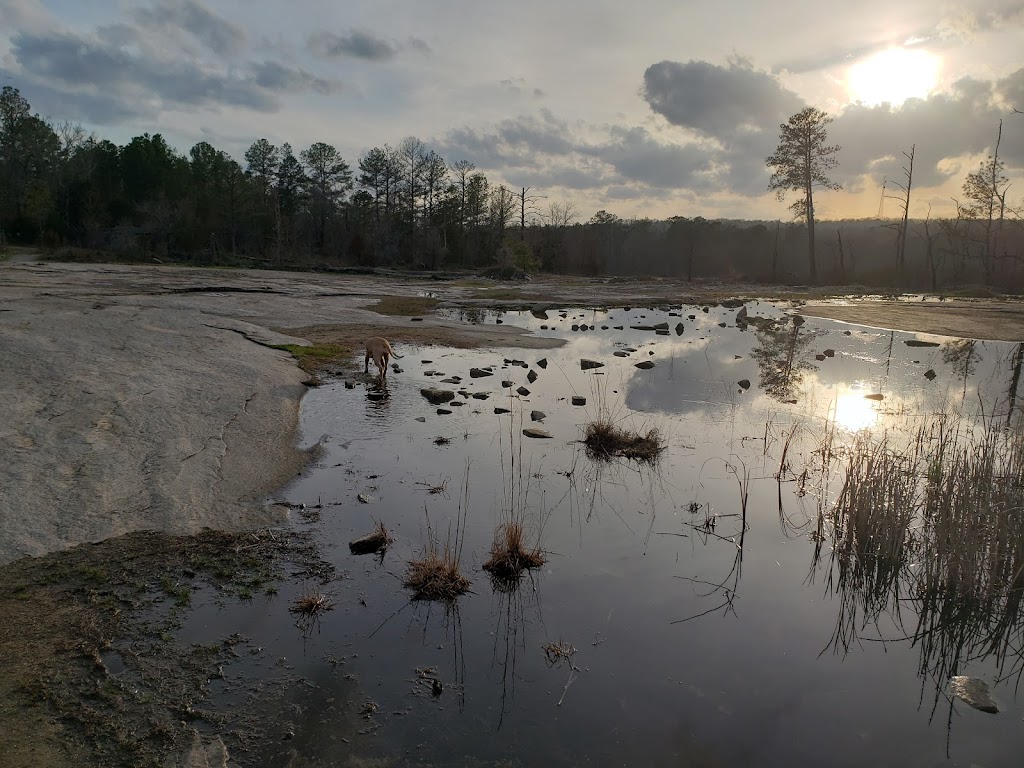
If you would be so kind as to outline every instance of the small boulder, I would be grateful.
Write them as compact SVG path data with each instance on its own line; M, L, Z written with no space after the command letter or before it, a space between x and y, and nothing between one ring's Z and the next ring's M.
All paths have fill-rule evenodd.
M543 421L546 417L545 413L534 409L531 413L531 421Z
M964 701L970 706L983 712L994 714L999 712L998 706L990 694L988 684L983 680L967 676L953 676L951 680L951 688L954 695Z
M456 393L451 390L444 390L433 387L421 388L421 393L431 404L436 405L446 403L454 399Z
M537 361L536 364L539 368L544 369L548 368L547 367L547 360L546 358Z
M528 382L532 384L538 379L538 375L534 370L530 370L527 376Z
M489 398L491 392L474 392L471 396L472 398L480 400L485 400Z
M480 368L475 367L470 369L470 378L479 378L483 377L492 376L493 372L489 370Z
M682 322L679 322L675 327L675 331L677 335L682 335L684 331L684 326Z
M438 415L449 415L453 412L451 410L443 408L438 408L436 412L437 412Z
M529 396L530 390L523 386L521 386L516 389L516 392L523 397Z
M585 359L581 359L580 364L581 370L588 370L603 367L605 363L583 358Z
M586 403L586 398L582 396L572 396L571 401L573 406L584 406Z
M934 380L937 375L934 369L930 369L923 374L929 380Z
M533 438L552 438L551 434L545 430L537 428L524 428L522 431L523 435Z
M494 409L494 413L499 415L502 414L510 413L510 409L502 407L495 407Z
M750 389L751 383L748 379L743 379L737 382L740 387L744 390Z
M656 364L652 361L648 360L646 361L642 361L635 364L636 368L644 370L652 369Z

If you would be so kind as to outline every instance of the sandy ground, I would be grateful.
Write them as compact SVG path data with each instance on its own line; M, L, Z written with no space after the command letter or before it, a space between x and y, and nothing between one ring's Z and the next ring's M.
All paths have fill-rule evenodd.
M434 296L448 303L518 306L698 301L758 294L751 286L703 286L703 294L674 281L545 279L522 285L471 285L429 280L157 266L72 265L22 260L0 263L0 391L6 414L0 425L0 463L4 468L4 492L0 498L0 563L139 530L191 533L207 527L233 531L281 521L285 510L265 504L266 496L293 476L309 457L296 449L297 415L306 377L288 354L267 344L333 340L354 346L368 335L384 335L401 342L540 347L552 343L509 325L471 326L430 315L415 323L410 317L384 317L363 307L379 296ZM808 302L799 312L881 327L1006 340L1024 340L1024 307L1020 302L959 300L947 302Z

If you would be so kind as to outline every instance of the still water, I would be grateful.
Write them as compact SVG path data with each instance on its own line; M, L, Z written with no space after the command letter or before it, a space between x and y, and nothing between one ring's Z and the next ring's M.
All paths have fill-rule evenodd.
M391 372L383 400L367 380L348 390L340 381L310 391L302 404L303 443L323 445L321 458L278 497L322 509L296 515L296 525L314 532L340 577L248 603L202 602L183 624L181 636L199 643L231 626L260 650L237 667L255 689L283 667L297 680L280 693L279 727L257 751L234 755L243 765L291 765L1018 766L1024 753L1023 709L1017 695L1022 620L1004 604L920 633L914 576L920 551L907 544L889 586L851 575L828 514L843 491L844 467L863 440L887 439L894 452L910 452L924 422L954 420L962 433L1013 422L1023 345L967 341L859 327L810 318L801 323L770 302L750 302L743 308L690 306L516 313L462 312L464 322L506 322L567 341L564 347L539 352L517 349L460 350L399 345L401 373ZM472 591L451 604L412 601L403 584L406 568L428 541L428 524L436 540L458 544ZM547 557L545 565L524 575L515 589L495 589L482 569L496 528L514 510ZM667 446L655 464L593 459L579 442L587 423L603 415L630 430L657 429ZM1001 712L987 715L950 696L949 676L973 675L989 682ZM380 521L397 537L383 557L351 555L347 544ZM313 622L297 624L288 608L299 592L329 593L335 607ZM441 415L419 392L426 386L462 391ZM999 625L989 646L947 640L979 632L978 624ZM550 658L542 648L551 642L576 651L566 658ZM546 429L551 439L522 437L525 427ZM490 367L494 375L471 379L469 369ZM916 521L906 541L924 538ZM605 365L581 371L583 358Z

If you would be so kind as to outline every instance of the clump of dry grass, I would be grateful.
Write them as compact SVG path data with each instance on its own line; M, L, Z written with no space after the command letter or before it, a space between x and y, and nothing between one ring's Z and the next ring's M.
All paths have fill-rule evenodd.
M591 457L604 458L622 457L643 462L654 462L665 448L664 441L656 428L649 429L646 434L621 428L612 421L599 419L587 424L583 441Z
M289 610L293 613L306 617L315 617L328 610L331 610L334 606L333 601L325 594L315 589L299 597L295 600Z
M543 644L542 649L545 655L545 659L549 666L554 666L565 660L569 660L575 654L577 649L569 643L564 641L552 642L554 641Z
M518 579L524 570L539 567L545 563L546 559L539 548L528 548L524 543L524 530L521 522L505 522L497 528L490 552L490 557L482 567L495 578L509 580Z
M421 558L410 561L404 585L414 591L414 599L422 600L452 601L469 590L472 582L462 574L456 553L446 544L441 551L436 541L431 537Z

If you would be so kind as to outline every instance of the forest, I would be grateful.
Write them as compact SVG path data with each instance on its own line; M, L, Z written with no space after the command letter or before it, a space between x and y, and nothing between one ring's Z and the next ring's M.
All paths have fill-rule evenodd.
M797 200L794 219L774 221L728 221L681 215L666 220L624 219L603 210L581 222L573 202L551 202L538 190L493 183L468 160L442 158L416 137L369 150L351 166L332 145L320 141L302 149L258 139L244 153L245 166L205 141L181 154L159 134L144 134L121 146L92 135L72 122L53 122L35 114L18 89L7 85L0 93L0 245L32 245L54 250L62 257L299 269L392 267L425 270L480 270L496 267L515 271L617 276L640 275L766 283L848 285L890 289L942 291L974 284L1011 292L1024 289L1024 220L1007 198L1009 182L997 153L966 177L955 217L911 219L913 152L907 153L906 178L892 183L894 218L814 222ZM809 229L812 267L808 269Z

